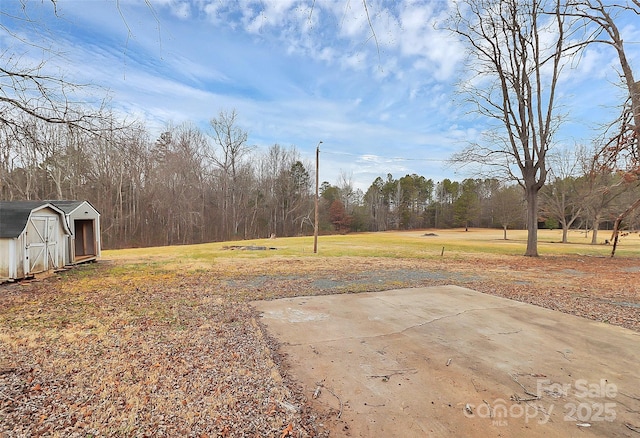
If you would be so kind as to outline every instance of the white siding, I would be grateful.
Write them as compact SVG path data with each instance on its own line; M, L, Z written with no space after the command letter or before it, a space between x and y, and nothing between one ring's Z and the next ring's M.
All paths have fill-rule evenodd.
M50 207L34 209L29 216L25 228L17 238L0 238L0 280L12 280L24 278L25 276L39 273L63 267L64 265L67 234L63 215Z

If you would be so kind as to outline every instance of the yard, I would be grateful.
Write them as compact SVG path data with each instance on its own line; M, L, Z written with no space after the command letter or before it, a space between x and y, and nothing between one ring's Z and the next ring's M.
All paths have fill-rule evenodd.
M502 240L502 230L433 230L319 237L319 254L313 255L311 237L173 247L104 251L101 261L35 281L0 286L0 436L210 436L281 436L288 431L298 437L326 435L323 415L312 410L307 393L287 374L287 358L278 354L278 345L263 327L249 301L307 295L366 292L408 287L452 284L640 331L640 238L636 233L624 236L615 258L608 257L610 246L586 244L590 239L574 231L568 244L560 244L560 231L540 231L540 258L523 258L526 233L509 231L509 241ZM242 250L239 246L267 247L263 250Z

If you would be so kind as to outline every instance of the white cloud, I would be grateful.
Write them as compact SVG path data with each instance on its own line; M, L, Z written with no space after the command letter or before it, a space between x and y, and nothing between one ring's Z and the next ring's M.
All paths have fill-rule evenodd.
M413 56L418 58L413 67L420 70L432 71L437 80L445 81L450 79L464 57L464 47L448 31L435 29L436 23L442 21L444 12L436 13L431 4L427 5L414 3L410 3L401 11L400 15L402 30L400 34L400 50L406 56Z
M109 90L120 112L144 118L159 128L168 122L191 121L205 128L209 119L221 110L237 109L240 126L249 132L249 142L258 145L297 145L304 158L312 158L318 141L324 140L322 178L333 182L341 168L354 176L364 190L377 175L417 173L437 180L448 174L442 163L464 141L478 137L485 122L473 120L453 104L452 81L465 72L456 71L464 54L461 45L448 34L433 27L445 17L447 4L440 1L399 1L367 0L369 19L360 0L316 0L311 14L311 0L153 0L155 15L139 0L121 0L120 4L127 20L125 24L113 3L60 0L66 21L53 21L49 43L68 55L60 65L51 62L50 68L65 67L70 79L95 83ZM616 76L611 66L615 56L603 49L585 52L581 63L571 72L577 85L589 83L589 89L582 88L580 107L585 113L611 87L602 80ZM630 26L626 34L637 35L638 28ZM369 18L378 41L373 41ZM394 160L383 157L402 157L406 160ZM128 25L133 35L128 37Z
M365 70L367 67L367 53L355 53L344 56L340 58L340 64L344 69L353 70Z
M173 6L171 10L173 15L181 19L187 19L191 16L192 12L191 11L191 7L190 3L185 1L186 2L176 2Z

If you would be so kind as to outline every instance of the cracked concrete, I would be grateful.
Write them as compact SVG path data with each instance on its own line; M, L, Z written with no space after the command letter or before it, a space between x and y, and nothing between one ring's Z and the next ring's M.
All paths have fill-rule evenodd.
M358 294L318 296L254 302L267 328L280 342L292 375L304 388L315 407L329 415L323 426L335 436L401 436L405 437L496 436L506 437L637 436L640 429L640 338L636 332L453 286L445 286ZM320 396L314 400L311 395L322 384Z

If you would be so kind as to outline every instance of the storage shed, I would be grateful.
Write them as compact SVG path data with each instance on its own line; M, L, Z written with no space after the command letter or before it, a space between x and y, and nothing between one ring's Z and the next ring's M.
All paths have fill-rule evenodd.
M71 232L68 238L67 250L65 257L65 263L70 265L94 260L99 257L101 252L100 229L100 214L88 201L60 200L45 201L53 204L64 212L67 224Z
M63 267L66 261L67 238L71 235L64 213L61 209L46 201L28 201L12 202L0 201L0 279L13 280L24 278L39 273Z

